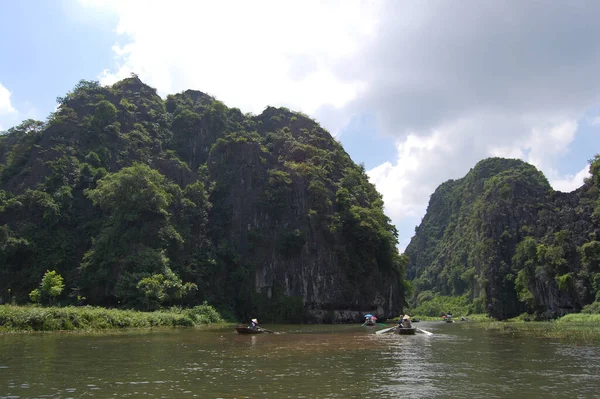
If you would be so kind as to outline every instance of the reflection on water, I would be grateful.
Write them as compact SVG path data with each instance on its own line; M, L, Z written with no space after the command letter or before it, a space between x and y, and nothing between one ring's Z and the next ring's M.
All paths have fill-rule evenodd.
M374 335L375 330L353 325L268 326L282 334L239 335L230 329L216 330L183 329L170 331L117 333L109 335L65 334L32 334L0 336L0 398L17 397L75 398L86 397L131 397L150 396L160 398L186 397L231 398L343 398L375 395L379 398L415 397L424 398L460 397L513 398L552 397L578 398L599 397L600 388L600 348L559 345L553 341L508 337L476 328L465 328L463 323L419 323L435 335L400 336L393 334Z

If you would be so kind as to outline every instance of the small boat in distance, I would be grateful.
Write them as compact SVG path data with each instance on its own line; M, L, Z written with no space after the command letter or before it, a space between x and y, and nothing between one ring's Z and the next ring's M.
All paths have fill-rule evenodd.
M252 318L254 319L251 319L251 323L249 326L239 325L235 327L236 332L240 334L252 334L269 333L273 334L274 332L263 328L259 326L258 320L256 318Z
M376 324L377 317L371 314L367 314L363 317L365 317L365 321L363 324L363 326L375 326Z

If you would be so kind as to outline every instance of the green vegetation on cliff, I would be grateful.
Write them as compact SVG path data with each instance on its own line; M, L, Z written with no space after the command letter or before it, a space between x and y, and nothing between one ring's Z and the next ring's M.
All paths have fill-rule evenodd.
M283 108L268 108L256 117L227 106L204 93L189 90L163 99L134 75L106 88L96 82L82 81L69 93L58 99L59 107L45 122L28 120L0 135L0 301L25 303L47 270L56 270L64 279L65 291L55 299L62 304L86 304L151 310L172 305L193 306L207 301L221 310L243 318L260 315L264 321L318 319L338 309L378 309L384 315L398 314L403 304L404 262L396 250L397 232L383 212L382 197L368 181L364 168L355 164L337 141L310 118Z
M596 157L590 164L591 178L579 189L569 194L553 191L544 176L533 166L518 160L492 158L479 162L464 178L442 184L431 197L427 212L406 250L409 261L407 276L412 282L414 290L413 305L418 306L440 296L463 296L474 313L485 311L495 318L504 319L528 312L543 319L577 311L600 299L600 238L600 207L599 186L600 158Z

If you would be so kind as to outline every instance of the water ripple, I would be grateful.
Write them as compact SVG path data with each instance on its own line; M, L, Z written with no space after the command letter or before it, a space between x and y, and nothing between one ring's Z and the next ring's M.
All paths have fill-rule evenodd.
M435 335L400 336L393 334L375 335L374 331L351 326L279 326L286 333L278 335L240 336L229 330L198 331L194 329L130 335L91 336L27 335L0 338L0 393L0 399L11 397L83 398L90 397L220 397L224 398L261 397L348 398L374 395L378 398L415 397L421 398L468 397L502 398L555 397L593 397L600 389L600 348L567 346L533 339L514 339L475 328L464 329L457 325L422 324Z

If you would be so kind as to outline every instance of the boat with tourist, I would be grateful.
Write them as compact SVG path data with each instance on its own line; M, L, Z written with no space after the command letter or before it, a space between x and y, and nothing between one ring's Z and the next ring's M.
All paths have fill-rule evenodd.
M266 332L259 328L254 328L246 326L236 326L235 329L237 333L242 334L260 334Z
M363 324L363 326L374 326L376 325L377 317L371 314L367 314L363 317L365 317L365 321Z
M246 326L242 325L238 326L235 327L236 332L240 334L253 334L270 333L274 333L274 332L263 328L259 326L258 321L257 319L252 319L251 322L250 326Z
M454 323L454 320L452 318L452 314L450 311L443 315L442 316L443 322L450 323Z
M403 335L415 335L416 333L417 328L412 325L410 316L406 314L399 320L397 327L393 330L396 334Z

